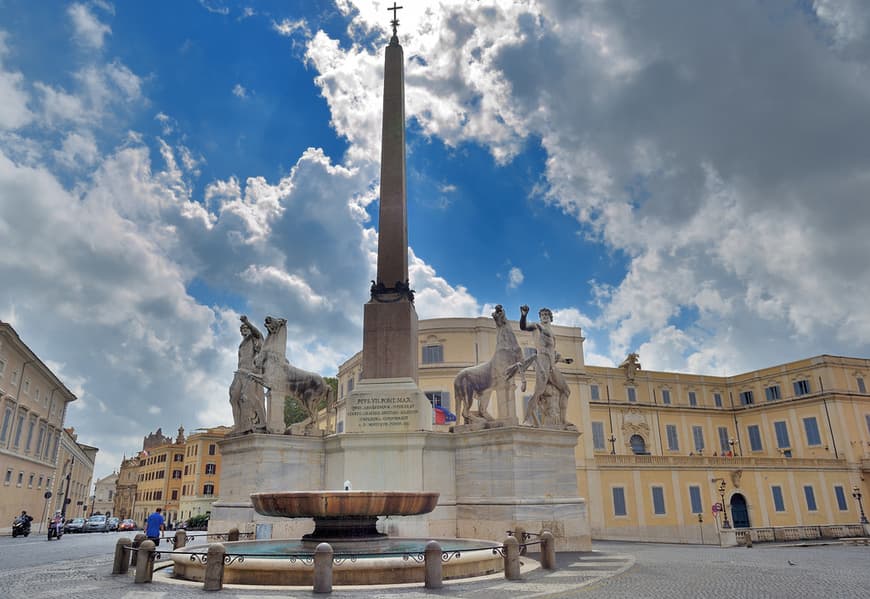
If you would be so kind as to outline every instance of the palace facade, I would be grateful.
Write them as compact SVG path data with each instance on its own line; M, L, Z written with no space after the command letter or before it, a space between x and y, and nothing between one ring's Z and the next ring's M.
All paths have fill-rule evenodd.
M584 365L583 338L579 328L555 326L557 352L574 360L572 364L558 364L571 389L567 417L582 433L575 451L579 495L587 499L592 538L716 544L719 528L731 526L757 540L861 534L859 496L866 497L870 488L870 359L823 355L731 376L709 376L643 370L640 356L631 356L618 368ZM418 332L419 386L433 403L460 414L453 395L453 381L460 369L487 361L495 351L496 327L488 317L420 320ZM362 357L360 352L340 366L337 432L343 431L345 397L361 379ZM522 392L516 379L517 414L499 415L493 393L488 409L495 417L515 416L522 422L525 406L534 391L534 372L528 371L526 392ZM531 336L511 323L527 357L535 351ZM435 430L449 431L448 425L435 425Z

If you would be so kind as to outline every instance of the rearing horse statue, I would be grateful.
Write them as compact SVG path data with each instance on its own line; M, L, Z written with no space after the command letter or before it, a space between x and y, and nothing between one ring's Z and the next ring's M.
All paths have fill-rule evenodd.
M286 319L267 316L264 323L268 333L254 364L261 374L256 377L268 390L269 408L267 419L267 432L277 434L288 432L284 423L284 397L290 395L297 399L308 416L305 420L292 426L291 431L310 435L316 427L316 417L322 401L329 410L334 402L334 390L320 375L297 368L291 365L286 358Z
M525 369L521 365L523 361L523 352L511 327L502 306L497 304L492 315L497 328L496 350L492 358L487 362L466 368L459 372L454 381L454 392L458 406L461 406L461 413L465 423L494 420L487 409L492 389L503 391L506 397L512 390L511 380L515 373L520 373L523 391L526 384L524 373ZM478 409L475 413L470 410L474 398L478 398ZM503 418L514 414L499 414Z

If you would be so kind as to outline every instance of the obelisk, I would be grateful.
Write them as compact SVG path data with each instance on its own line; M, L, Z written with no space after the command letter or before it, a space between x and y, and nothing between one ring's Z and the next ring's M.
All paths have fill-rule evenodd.
M394 4L392 25L393 31L385 56L378 250L376 281L372 282L370 299L364 307L362 382L348 398L346 432L387 431L431 429L431 406L417 386L418 361L417 316L414 305L414 292L410 289L408 271L408 237L405 159L404 67L403 50L398 40L396 12L400 8Z

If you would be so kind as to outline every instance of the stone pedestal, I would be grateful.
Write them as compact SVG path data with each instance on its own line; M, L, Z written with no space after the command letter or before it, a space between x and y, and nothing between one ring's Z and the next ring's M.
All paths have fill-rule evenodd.
M210 529L223 532L235 527L244 532L256 532L257 524L270 524L272 537L299 537L313 529L313 519L294 520L259 516L253 509L250 499L250 493L268 491L309 490L323 489L324 467L324 438L282 435L251 434L227 438L219 441L222 459L219 489L220 499L213 504L209 525Z
M591 551L591 539L585 500L578 496L575 456L574 450L580 434L575 431L543 429L524 427L504 427L479 431L457 432L455 441L457 534L462 537L498 539L504 537L506 532L519 526L529 532L551 531L555 536L558 551Z
M719 533L720 539L720 546L724 548L727 547L733 547L737 546L737 537L736 532L733 528L731 529L720 529Z
M432 430L433 411L430 403L412 378L394 378L390 379L363 379L346 399L345 433L378 433L427 431Z

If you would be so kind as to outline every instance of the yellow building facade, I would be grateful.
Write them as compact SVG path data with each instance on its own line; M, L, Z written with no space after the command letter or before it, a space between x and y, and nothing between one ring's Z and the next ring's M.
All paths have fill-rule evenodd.
M162 510L167 526L178 521L185 453L185 441L183 428L179 428L176 439L163 435L160 428L143 439L143 449L139 456L136 492L131 516L138 524L143 525L148 516L158 508Z
M23 341L8 323L0 322L0 485L0 529L9 529L13 518L25 510L38 521L55 503L60 468L67 456L58 457L67 405L77 398ZM53 495L49 498L44 497L47 492Z
M186 520L194 516L210 513L212 504L219 497L219 485L221 458L218 442L231 432L231 427L221 426L203 430L190 436L186 444L181 498L179 506L179 520Z
M870 462L870 360L825 355L726 377L705 376L643 370L642 363L629 360L618 369L584 365L583 338L579 328L554 326L557 352L575 361L559 365L571 390L567 417L582 433L575 452L579 495L586 498L593 538L717 544L720 527L735 526L739 537L751 536L756 541L862 534L857 496L867 497ZM489 360L495 350L496 330L491 318L422 320L418 330L419 386L432 401L460 414L453 395L453 381L460 369ZM343 431L344 399L361 378L361 354L355 356L340 366L337 430ZM534 372L528 371L526 392L521 392L517 378L515 414L499 415L494 393L488 409L496 417L515 416L522 422L524 407L534 391ZM526 356L534 351L532 336L511 323ZM449 426L439 425L434 430L449 431Z

